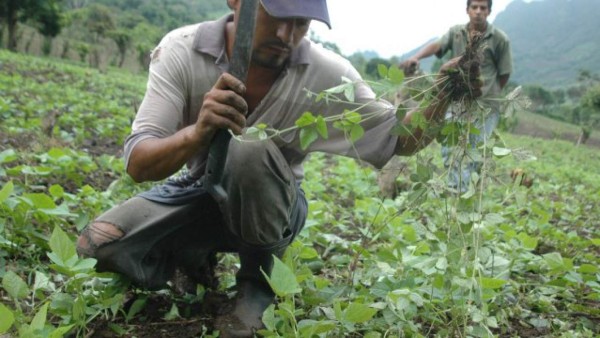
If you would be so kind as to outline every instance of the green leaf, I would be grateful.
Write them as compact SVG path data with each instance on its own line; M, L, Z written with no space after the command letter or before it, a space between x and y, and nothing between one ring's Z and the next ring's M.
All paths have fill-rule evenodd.
M17 159L17 155L15 151L12 149L8 149L0 153L0 164L4 163L8 163L16 160Z
M330 88L325 90L324 92L331 94L336 94L341 93L345 91L345 88L349 85L346 83Z
M0 203L1 203L8 199L8 198L12 193L14 190L14 185L12 181L10 181L4 185L0 191Z
M71 265L71 270L80 272L81 271L87 271L92 270L95 266L97 262L97 260L92 258L87 258L83 259L78 259L76 264L72 266Z
M274 258L274 263L271 275L270 277L263 273L268 281L270 286L277 295L277 296L282 297L289 295L300 293L302 290L296 279L295 275L290 268L286 265L277 257L273 256Z
M316 129L319 134L322 138L327 139L328 137L328 132L326 122L323 116L319 116L316 121Z
M318 258L319 256L318 252L312 247L303 246L301 249L300 253L298 255L299 258L307 260Z
M350 304L344 311L344 321L356 324L365 322L370 320L377 312L377 310L370 307L364 304L354 302Z
M252 140L260 140L260 141L268 139L268 134L264 131L266 130L255 127L251 127L246 130L244 134L245 138Z
M481 279L480 277L480 284L483 289L498 289L502 287L506 284L506 280L491 278L482 277Z
M48 306L48 303L45 303L36 314L32 320L31 324L30 325L33 330L39 330L39 331L43 330L46 323Z
M55 286L53 282L51 282L49 277L43 273L39 271L36 271L35 276L33 290L55 291Z
M56 205L51 197L45 194L38 193L28 194L23 194L22 198L31 205L35 206L38 209L55 209Z
M404 72L397 67L395 66L391 66L388 72L388 76L390 80L394 85L398 85L402 84L405 78L405 76Z
M165 320L168 321L174 320L181 317L179 313L177 305L174 303L172 306L170 310L164 317Z
M13 272L8 270L4 276L2 283L3 288L7 291L12 298L17 299L22 299L26 298L29 294L29 290L28 286L23 279Z
M75 244L71 240L66 233L56 226L53 231L53 232L49 241L49 245L51 249L53 254L63 262L66 262L76 255L77 257ZM59 262L56 263L59 264Z
M307 111L308 112L303 113L303 114L300 118L295 121L295 125L301 128L304 127L309 126L315 123L316 122L316 118L312 113Z
M599 272L600 270L597 266L589 264L582 264L579 268L579 272L586 274L594 274Z
M64 191L63 187L57 184L53 184L49 189L49 191L52 197L56 198L60 198L64 197Z
M314 320L302 320L298 323L298 327L301 337L312 337L321 335L330 332L336 328L336 322L329 320L320 321Z
M548 265L551 270L556 271L565 271L570 269L570 261L567 259L563 258L561 254L557 252L551 252L553 253L549 253L542 256L544 260Z
M424 130L427 129L428 124L427 120L421 111L417 111L412 114L410 123L413 128L419 128Z
M362 138L364 134L364 130L363 127L358 124L357 124L353 126L350 131L350 139L352 143L353 143Z
M277 321L275 317L275 306L276 305L272 304L263 312L262 318L262 322L264 323L266 329L272 331L276 329Z
M362 337L365 338L381 338L382 336L382 334L378 332L372 331L367 333Z
M362 117L358 112L352 111L346 111L343 116L345 120L349 122L351 124L357 124L361 122L362 121Z
M14 322L14 315L11 310L7 308L4 304L0 303L0 334L3 334L7 332L12 326Z
M497 147L493 147L493 152L494 156L499 157L504 157L512 153L512 150L510 149Z
M349 102L354 102L355 100L355 89L353 84L351 84L345 88L344 95Z
M377 64L377 68L378 74L380 78L386 78L388 75L388 68L383 64Z
M126 316L126 321L129 321L135 317L135 315L142 311L145 307L147 302L147 297L141 297L137 299L136 299L131 306Z
M313 128L304 128L300 130L300 143L302 150L306 150L312 143L318 139L318 135L317 131Z
M67 325L69 326L64 326L56 328L54 331L52 331L48 337L49 338L63 338L65 334L69 332L74 326L75 325Z
M519 233L517 237L521 242L522 243L524 248L528 250L533 250L537 247L538 243L538 242L537 238L530 237L528 234L524 233Z
M75 300L72 307L72 313L71 311L74 320L77 321L84 320L84 319L86 315L85 313L86 305L84 298L82 296L78 296Z

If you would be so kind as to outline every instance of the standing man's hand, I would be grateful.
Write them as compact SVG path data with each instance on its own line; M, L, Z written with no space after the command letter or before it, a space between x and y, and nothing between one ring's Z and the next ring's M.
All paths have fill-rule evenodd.
M223 73L210 91L205 94L195 127L196 134L199 138L201 144L210 144L218 129L228 129L237 135L241 134L246 124L246 116L248 109L247 103L243 96L246 92L246 88L243 82L228 73Z
M420 62L418 58L412 57L402 62L399 66L406 74L408 72L406 71L414 70L418 69L420 65Z

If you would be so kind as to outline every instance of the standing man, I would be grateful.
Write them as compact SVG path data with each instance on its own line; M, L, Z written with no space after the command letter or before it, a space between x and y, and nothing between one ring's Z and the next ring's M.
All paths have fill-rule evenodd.
M499 105L497 99L508 81L512 70L512 55L508 36L501 30L493 26L487 21L492 9L492 0L468 0L466 11L469 17L469 23L453 26L442 38L424 47L411 58L404 62L407 66L418 65L419 60L435 54L438 58L442 58L447 52L451 51L451 57L456 57L463 54L472 36L476 33L483 34L483 58L481 66L481 74L483 78L483 83L481 103L486 108L490 109L486 116L479 117L476 122L476 126L479 130L479 135L470 135L469 142L473 148L482 142L485 142L497 126L499 121ZM474 160L470 160L465 157L465 161L453 156L452 149L447 146L442 146L442 153L445 167L449 169L449 186L461 192L467 192L471 179L471 173L480 171L482 163ZM449 119L453 116L452 112L449 112Z
M317 151L358 158L380 168L395 154L410 155L427 145L434 137L417 128L410 136L394 137L390 132L398 122L410 126L411 114L397 122L394 106L378 99L348 61L305 38L312 20L320 21L330 26L326 0L262 0L259 5L247 79L245 83L228 73L242 0L226 0L233 12L218 20L182 27L167 34L153 52L146 93L132 126L132 134L126 139L124 156L128 173L136 182L168 180L149 191L134 197L106 212L85 228L78 240L78 253L97 259L97 269L121 273L141 287L156 289L164 287L177 269L199 283L210 284L215 252L235 252L239 254L240 268L236 276L236 294L231 312L219 316L215 324L222 337L248 337L264 325L261 320L264 310L274 301L274 295L262 273L271 274L273 255L280 256L303 227L307 213L307 202L300 185L303 178L303 162L309 153ZM348 110L357 111L366 117L361 123L365 136L352 144L343 130L329 128L328 139L318 139L306 148L302 147L297 129L261 142L230 141L221 185L227 193L227 199L220 205L205 189L204 176L209 149L216 133L224 128L240 136L246 127L264 123L278 130L289 129L307 111L327 117L339 116ZM306 92L319 93L340 84L343 77L355 82L355 102L340 100L316 100ZM432 123L441 123L449 104L448 94L441 89L437 94L438 100L424 111L424 116ZM476 75L464 82L480 96L481 84ZM442 66L442 73L458 65L457 59ZM188 169L175 176L184 165Z

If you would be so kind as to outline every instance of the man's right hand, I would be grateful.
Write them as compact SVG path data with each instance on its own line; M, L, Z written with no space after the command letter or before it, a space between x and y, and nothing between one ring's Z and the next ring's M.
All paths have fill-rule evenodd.
M418 69L420 65L419 59L414 57L413 57L404 61L400 64L400 68L406 73Z
M246 88L243 82L228 73L223 73L209 92L204 95L204 99L195 126L195 132L201 144L209 144L219 129L228 129L237 135L241 134L246 124L246 116L248 109L247 103L243 96L246 92Z

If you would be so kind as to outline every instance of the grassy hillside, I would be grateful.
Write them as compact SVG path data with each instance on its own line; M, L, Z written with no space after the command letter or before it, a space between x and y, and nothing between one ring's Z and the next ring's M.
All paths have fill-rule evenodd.
M526 3L522 0L515 0L510 3L504 11L498 14L494 24L503 29L511 39L513 50L515 70L512 80L522 84L538 84L550 87L563 87L574 83L580 70L594 71L600 68L600 24L596 17L600 10L600 2L596 0L553 0L533 1Z
M437 143L408 160L408 172L397 179L403 189L394 200L380 198L374 168L350 159L315 154L307 164L304 186L309 202L309 215L305 228L287 251L282 264L276 266L272 282L279 292L278 303L266 311L264 337L594 337L600 334L600 192L600 154L595 147L574 147L573 142L503 134L495 141L494 156L487 159L482 186L471 195L456 196L445 188L445 171L441 164ZM168 289L157 292L141 291L115 275L94 272L94 260L77 258L74 240L84 225L101 212L149 186L135 184L125 176L119 150L144 91L145 78L112 69L102 72L73 64L0 51L0 315L0 337L132 337L218 337L212 326L216 310L226 302L238 263L236 254L219 255L219 289L211 290L198 286L196 294L181 294ZM530 189L511 179L510 173L517 167L534 182ZM538 122L538 128L552 127L545 122Z
M580 136L581 128L577 126L559 121L545 116L526 111L522 111L517 114L518 122L513 132L520 135L526 135L539 138L555 140L553 139L563 140L575 144ZM586 146L600 148L600 135L597 130L586 143Z

